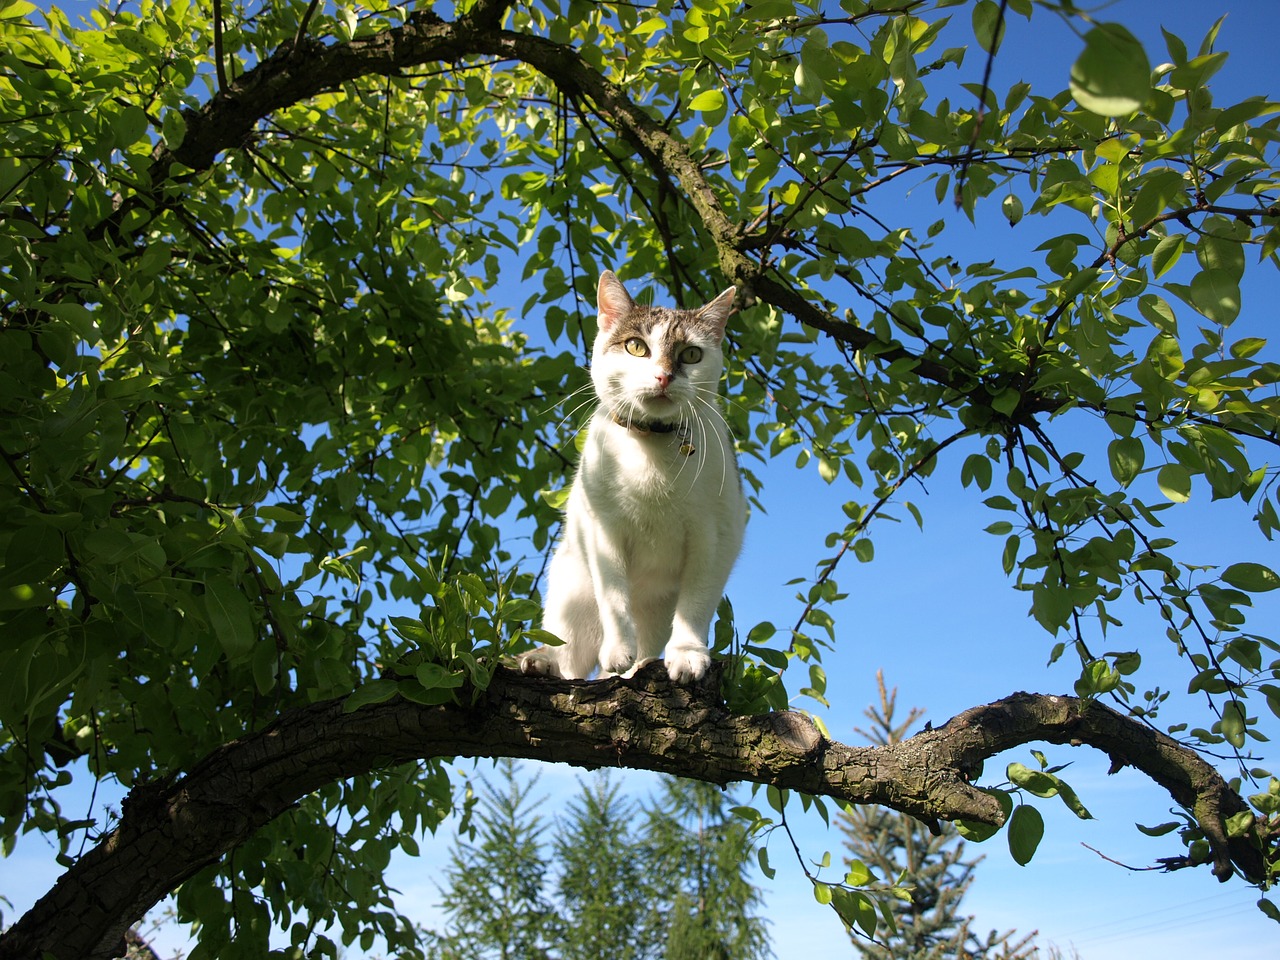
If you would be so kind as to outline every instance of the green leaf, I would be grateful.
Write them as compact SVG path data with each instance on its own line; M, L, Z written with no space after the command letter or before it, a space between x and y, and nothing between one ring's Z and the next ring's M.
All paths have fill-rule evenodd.
M307 518L306 513L299 508L278 504L257 507L254 514L260 518L280 523L303 523Z
M126 104L112 122L112 128L115 138L115 145L117 149L124 149L141 139L147 131L149 123L146 113L138 106L131 104Z
M972 26L976 40L983 50L993 53L998 50L1005 32L1005 24L1000 5L992 0L980 0L975 5L972 12Z
M1162 466L1157 473L1157 485L1163 495L1172 502L1185 503L1190 499L1192 486L1191 475L1187 468L1177 463L1170 463Z
M1143 316L1162 332L1174 337L1177 333L1177 324L1176 317L1167 301L1155 294L1145 294L1138 299L1139 309Z
M497 614L498 619L505 621L527 622L537 619L541 613L541 606L536 602L526 598L514 598L503 602L499 608Z
M423 645L431 642L431 635L426 625L419 619L398 616L389 618L389 623L397 635L415 645Z
M1182 822L1178 821L1170 821L1151 827L1146 826L1134 823L1138 830L1144 834L1151 837L1157 837L1165 835L1182 826Z
M832 906L845 924L851 928L856 926L868 937L873 937L879 921L878 915L873 903L865 894L840 887L832 888Z
M1241 295L1239 285L1224 269L1208 269L1202 271L1192 278L1190 286L1190 297L1192 305L1201 313L1213 322L1225 326L1231 324L1239 314L1241 307Z
M1236 700L1230 700L1222 707L1221 733L1228 743L1237 749L1242 749L1245 742L1247 725L1242 705Z
M5 0L0 5L0 19L17 19L24 18L37 9L37 5L26 0Z
M1006 575L1012 574L1017 562L1017 558L1021 543L1021 537L1015 533L1009 535L1006 539L1002 554L1001 564L1003 570Z
M1057 784L1059 796L1067 807L1080 819L1084 820L1093 819L1092 815L1082 802L1072 787L1059 779Z
M1058 785L1055 777L1042 771L1031 769L1020 763L1013 762L1007 766L1006 774L1010 782L1029 791L1037 796L1044 798L1055 796L1058 791Z
M1232 357L1238 359L1246 359L1255 355L1267 345L1267 339L1255 337L1245 337L1231 344L1230 352Z
M1016 226L1024 216L1024 206L1022 200L1014 194L1010 194L1004 198L1001 204L1001 210L1011 226Z
M1010 763L1007 769L1007 776L1012 783L1042 798L1059 796L1067 807L1081 819L1092 819L1091 815L1072 788L1053 773L1031 769L1019 763Z
M1151 67L1142 44L1124 27L1115 23L1104 23L1096 26L1085 35L1085 48L1070 69L1070 90L1077 103L1086 110L1107 117L1126 116L1143 109L1151 93Z
M431 690L438 688L455 689L461 686L465 681L465 674L459 670L453 670L439 663L427 662L418 665L415 670L415 677L424 689Z
M1280 586L1280 577L1268 567L1254 562L1239 562L1229 566L1222 572L1222 579L1230 585L1238 589L1254 593L1267 592Z
M228 659L235 660L248 655L252 650L257 639L254 627L252 607L239 586L226 577L216 577L205 583L204 605L211 626Z
M187 128L185 119L179 109L170 108L164 112L162 127L162 134L165 145L169 150L176 150L181 144L185 138Z
M975 482L979 489L985 491L990 487L992 476L992 461L982 453L974 453L968 455L962 463L960 477L962 485L966 487Z
M862 861L854 859L849 865L849 870L844 881L848 886L857 887L864 886L870 883L873 878L870 870Z
M1227 836L1233 838L1243 837L1248 834L1256 822L1256 818L1252 812L1245 810L1228 817L1225 822Z
M272 643L260 643L255 645L252 654L251 665L255 686L260 694L266 694L275 687L280 659L280 654Z
M1024 866L1030 862L1044 834L1043 818L1037 809L1027 804L1022 804L1015 809L1008 823L1008 843L1010 852L1015 862Z
M364 706L387 702L399 693L399 686L397 681L387 678L380 678L369 681L358 687L343 701L343 713L350 713Z
M767 848L763 845L757 848L757 857L760 868L763 875L770 880L774 879L777 870L770 865ZM757 812L757 818L759 817Z
M724 108L726 101L726 97L723 91L716 89L703 90L688 103L689 110L701 112L712 112Z
M1139 437L1123 437L1113 440L1108 446L1108 459L1112 474L1122 487L1130 484L1142 470L1145 456L1144 445Z
M1158 243L1152 254L1152 268L1154 277L1158 278L1162 276L1175 266L1182 253L1185 241L1183 235L1175 234L1164 238Z

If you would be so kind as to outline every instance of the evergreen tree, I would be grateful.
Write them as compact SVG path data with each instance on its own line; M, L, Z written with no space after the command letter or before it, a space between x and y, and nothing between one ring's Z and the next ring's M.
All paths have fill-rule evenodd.
M442 903L449 920L447 933L436 936L436 956L451 960L548 960L552 955L551 946L559 942L562 931L558 916L544 892L548 865L539 839L544 821L533 812L530 796L538 777L521 784L514 761L507 759L498 763L498 787L481 778L484 790L475 822L479 825L475 842L458 841L452 851Z
M720 788L690 781L666 779L658 796L641 805L622 797L619 785L606 777L583 783L580 795L568 805L551 844L559 872L549 896L548 861L538 839L545 823L528 809L532 782L521 787L514 762L500 764L501 779L497 785L482 780L479 843L458 842L452 854L442 904L449 920L445 932L433 935L435 955L447 960L599 960L759 960L771 956L759 891L747 878L745 862L751 847L744 827L729 814Z
M851 933L854 944L862 956L878 960L1023 960L1039 955L1032 942L1034 934L1018 938L1013 931L991 933L980 939L972 930L973 917L960 914L961 903L973 880L974 870L983 857L965 858L966 846L953 826L944 822L938 836L914 818L880 807L860 806L839 817L850 856L846 862L861 861L881 877L892 881L905 872L905 884L913 887L911 903L895 901L896 932L877 944ZM855 731L877 746L900 742L924 712L913 707L902 721L896 721L896 690L887 692L882 673L877 675L881 703L864 711L872 727Z
M597 960L606 956L616 960L656 960L660 955L660 922L653 874L645 860L643 839L636 836L636 825L641 815L636 804L620 796L618 783L604 775L583 782L581 795L567 807L567 817L560 822L554 842L555 858L561 869L557 889L565 931L560 953L564 960Z
M756 913L761 901L760 892L746 877L746 862L751 846L744 826L728 813L724 792L714 785L674 778L665 781L659 798L649 811L647 830L650 857L655 876L663 877L663 910L666 922L664 960L751 960L771 956L765 921Z

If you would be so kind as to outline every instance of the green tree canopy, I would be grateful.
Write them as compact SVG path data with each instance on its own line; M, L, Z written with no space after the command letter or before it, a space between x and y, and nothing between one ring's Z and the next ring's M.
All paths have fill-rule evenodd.
M1083 805L1050 765L981 774L983 760L1031 740L1090 745L1152 777L1176 802L1169 866L1200 865L1266 889L1274 878L1280 792L1264 740L1280 711L1276 642L1248 618L1252 597L1280 585L1254 548L1276 530L1276 351L1256 332L1236 333L1251 280L1277 266L1276 106L1262 96L1221 101L1210 84L1227 57L1211 35L1147 51L1128 28L1059 0L772 0L629 3L529 0L154 3L94 13L91 25L23 0L0 0L0 552L0 845L37 830L57 843L68 874L0 940L0 956L106 957L150 905L179 885L178 912L199 923L203 955L262 957L273 925L301 952L332 922L342 942L416 948L381 874L389 856L444 819L454 803L446 757L488 755L653 768L713 782L746 779L771 784L750 828L777 828L790 792L878 804L984 836L1001 825L1020 860L1039 840L1034 795ZM795 628L720 622L721 669L707 685L675 690L658 675L583 684L515 677L498 662L537 641L538 576L576 454L572 430L598 272L651 280L675 304L699 303L730 282L741 291L725 385L743 464L794 462L844 491L846 518L803 585ZM1031 619L1016 629L1080 665L1075 697L1016 695L892 746L845 748L787 705L794 694L821 702L840 689L821 658L842 637L840 563L873 558L876 520L929 514L905 495L923 478L985 492L985 528L1004 542L1001 576L1025 594ZM1066 20L1079 39L1074 68L1056 89L989 85L1007 19ZM1182 510L1233 520L1222 501L1245 503L1237 562L1212 568L1162 526ZM119 823L70 820L63 802L73 776L116 780L131 790ZM1019 257L998 261L951 236L957 222L997 213L1029 240ZM846 921L872 931L886 914L853 882L824 890ZM1168 700L1169 675L1194 696Z

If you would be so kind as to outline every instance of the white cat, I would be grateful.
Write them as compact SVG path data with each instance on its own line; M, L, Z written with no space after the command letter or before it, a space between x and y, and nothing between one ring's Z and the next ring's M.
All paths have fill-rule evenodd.
M591 420L579 468L568 498L563 536L549 567L543 627L566 642L560 646L542 647L520 658L522 672L583 679L598 666L605 677L631 671L662 654L671 680L684 683L700 679L710 663L706 637L742 541L747 511L731 440L716 398L723 362L721 344L735 294L733 286L697 311L637 306L614 274L605 270L598 283L598 330L590 373L600 403Z

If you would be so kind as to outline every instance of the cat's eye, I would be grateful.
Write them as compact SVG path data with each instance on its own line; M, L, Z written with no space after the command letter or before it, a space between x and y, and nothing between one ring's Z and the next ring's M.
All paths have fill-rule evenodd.
M649 356L650 351L644 340L636 337L633 337L626 340L624 346L626 350L630 355L643 358Z
M680 352L679 357L680 362L688 364L693 364L699 362L702 357L702 348L695 346L687 346Z

